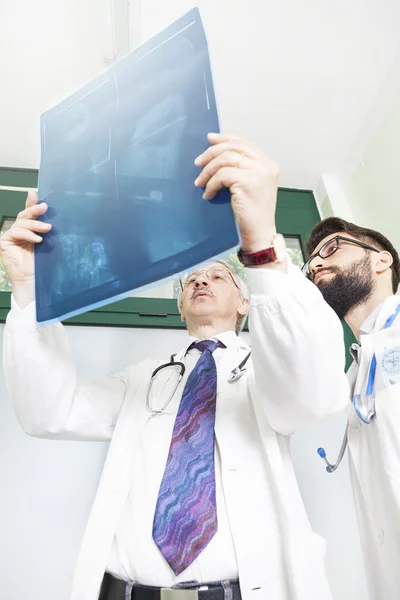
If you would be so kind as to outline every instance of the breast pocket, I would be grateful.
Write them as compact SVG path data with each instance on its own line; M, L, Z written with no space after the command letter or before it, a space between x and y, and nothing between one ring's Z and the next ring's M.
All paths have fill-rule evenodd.
M384 388L400 383L400 346L391 344L389 343L382 348L377 353L376 359L377 361L377 374L381 379L381 384Z
M378 430L384 468L387 474L398 482L400 482L400 384L390 384L379 393L376 399L376 426Z

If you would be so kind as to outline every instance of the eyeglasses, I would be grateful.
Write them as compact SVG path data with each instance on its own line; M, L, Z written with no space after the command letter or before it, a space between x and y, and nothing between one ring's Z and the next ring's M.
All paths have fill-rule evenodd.
M204 271L200 271L192 273L180 279L181 290L183 291L188 288L195 283L197 279L200 274L204 273L208 280L214 282L218 282L223 280L228 281L231 279L235 286L240 292L240 288L235 280L232 273L227 269L223 267L212 267Z
M369 245L354 239L349 238L338 235L333 238L329 240L321 247L319 251L313 254L306 262L303 266L301 270L305 276L311 279L313 278L310 267L312 261L318 256L323 259L327 258L336 252L341 246L341 241L349 243L377 252L381 251Z

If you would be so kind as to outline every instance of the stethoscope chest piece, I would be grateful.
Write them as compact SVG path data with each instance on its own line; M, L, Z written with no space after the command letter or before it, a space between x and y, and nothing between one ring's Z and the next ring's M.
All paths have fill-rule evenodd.
M242 362L234 369L232 370L230 375L228 379L228 383L233 383L237 381L245 374L246 368L246 364L251 355L251 350L246 356Z

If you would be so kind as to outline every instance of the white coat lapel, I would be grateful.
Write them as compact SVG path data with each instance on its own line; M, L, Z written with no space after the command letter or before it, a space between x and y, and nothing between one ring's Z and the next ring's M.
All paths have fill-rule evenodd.
M395 295L390 297L385 300L379 313L373 328L372 333L375 333L381 330L384 326L388 318L393 314L397 307L400 303L400 296ZM399 319L400 321L400 314L396 320Z

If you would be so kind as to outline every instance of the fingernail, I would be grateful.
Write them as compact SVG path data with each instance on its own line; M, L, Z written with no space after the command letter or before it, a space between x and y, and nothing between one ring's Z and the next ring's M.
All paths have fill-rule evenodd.
M208 199L206 197L206 193L204 193L202 197L204 199Z
M197 166L201 164L201 159L202 155L200 155L195 159L194 164Z
M218 136L218 134L216 133L211 132L208 134L208 138L214 138Z
M198 186L198 178L196 178L195 182L194 180L194 185L197 186Z

